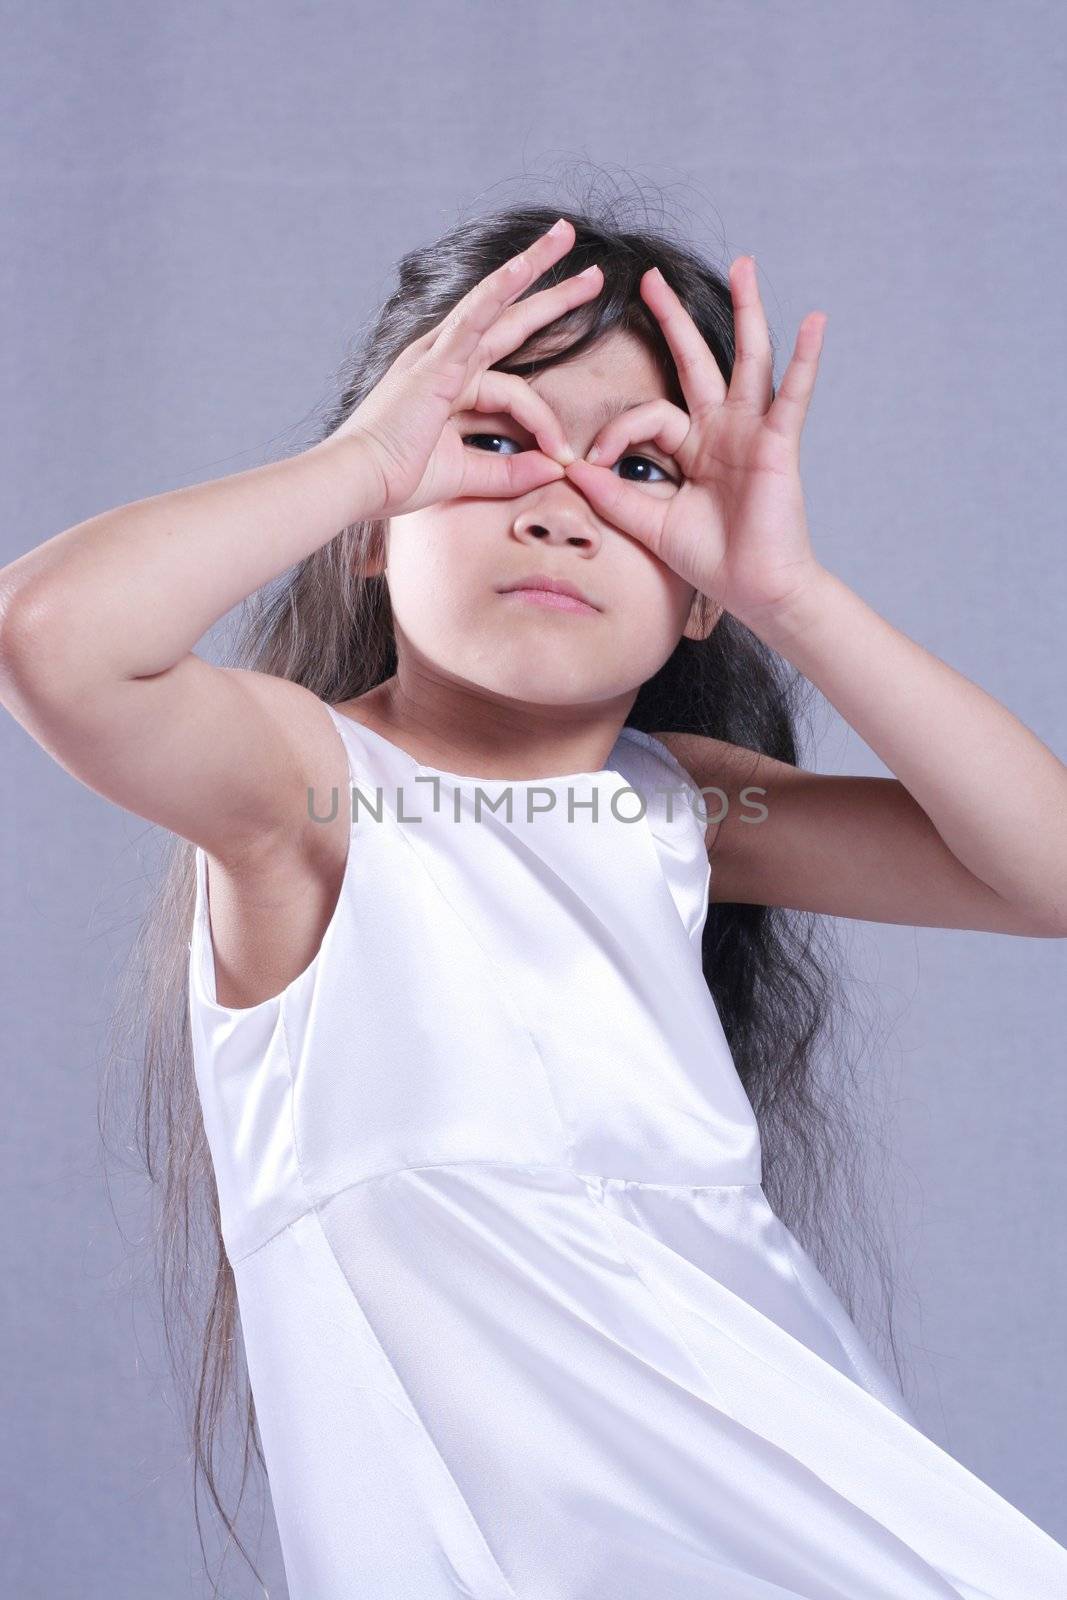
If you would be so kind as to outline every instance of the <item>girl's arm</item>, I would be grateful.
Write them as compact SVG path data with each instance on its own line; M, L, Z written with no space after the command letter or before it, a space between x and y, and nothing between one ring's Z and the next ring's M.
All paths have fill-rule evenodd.
M818 775L697 736L662 736L701 785L720 785L728 794L729 810L709 834L715 867L712 890L715 900L775 904L870 920L1048 936L1067 936L1067 766L997 700L890 624L831 572L822 568L797 599L754 630L817 686L895 774L895 779ZM738 792L746 783L763 787L744 804ZM723 805L708 796L712 818Z
M734 804L711 843L719 858L715 898L794 907L868 919L1055 936L1067 936L1067 767L998 702L889 624L817 561L811 546L799 468L800 438L815 382L826 319L819 311L802 319L791 361L775 393L772 349L752 257L740 257L729 269L737 346L728 383L682 300L655 269L642 276L641 291L674 357L686 409L663 399L629 409L603 427L587 456L564 469L600 514L647 547L717 607L740 619L816 684L900 780L821 777L713 741L661 734L701 785L766 784L766 821L747 820L759 812ZM653 439L677 462L682 478L671 496L650 495L607 470L629 444Z
M543 326L599 292L599 279L570 276L520 300L523 292L571 248L574 229L562 218L556 226L470 288L446 318L401 350L383 377L325 441L278 463L127 505L66 530L0 571L0 700L42 746L91 789L199 844L224 863L272 863L275 843L293 842L294 818L306 837L324 836L321 827L304 823L307 792L339 742L325 715L307 713L318 698L301 685L270 674L212 667L194 654L193 645L228 610L361 519L388 520L440 499L521 494L562 476L566 439L549 406L522 378L489 369ZM465 448L451 415L478 405L509 407L547 449L499 459Z
M195 654L192 646L231 608L333 537L371 504L378 485L356 440L338 437L280 462L142 500L100 514L45 541L0 571L0 701L42 747L85 785L130 810L196 842L222 861L239 861L255 846L271 847L303 823L324 725L296 703L314 698L302 686L264 673L215 667Z

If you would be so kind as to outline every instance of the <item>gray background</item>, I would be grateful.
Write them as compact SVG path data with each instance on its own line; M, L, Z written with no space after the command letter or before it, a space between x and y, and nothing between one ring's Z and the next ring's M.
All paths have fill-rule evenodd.
M1050 4L754 5L280 5L204 8L72 4L4 9L3 469L0 562L103 509L256 465L305 445L306 417L328 395L345 346L389 287L394 259L466 213L526 198L576 205L590 176L659 207L720 265L753 251L782 373L807 310L830 315L802 456L810 524L819 558L895 624L997 696L1064 755L1064 580L1063 11ZM119 1173L113 1181L125 1239L107 1203L96 1128L97 1068L111 991L154 859L153 828L77 783L12 720L1 718L2 857L4 1369L7 1382L0 1505L3 1590L23 1597L207 1595L193 1521L188 1464L157 1326L151 1278L129 1255L144 1225L145 1188ZM1063 1036L1067 947L1060 941L851 923L845 929L854 972L880 995L888 1030L870 1065L888 1088L903 1279L900 1307L923 1425L938 1442L1061 1541L1067 1540L1063 1144L1067 1118ZM831 711L820 722L819 770L885 773L881 764ZM285 1594L269 1510L261 1545L272 1596ZM221 1592L253 1595L252 1575L230 1554ZM256 1510L240 1526L255 1545Z

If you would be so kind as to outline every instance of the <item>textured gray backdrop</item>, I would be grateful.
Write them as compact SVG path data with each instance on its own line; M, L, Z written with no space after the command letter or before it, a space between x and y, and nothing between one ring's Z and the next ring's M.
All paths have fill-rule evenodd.
M4 247L0 254L3 378L0 564L95 512L300 449L346 345L389 286L394 259L465 213L526 197L574 206L591 174L689 233L719 265L753 251L782 371L807 310L830 315L802 457L812 533L820 558L893 622L999 697L1060 754L1066 754L1064 516L1064 13L1053 4L601 4L223 4L213 8L66 4L2 8ZM2 1141L5 1417L0 1475L0 1576L4 1593L51 1600L205 1595L185 1457L149 1281L128 1256L144 1222L144 1188L116 1175L117 1228L101 1175L96 1120L97 1070L111 991L154 858L153 829L78 784L8 716L2 716ZM916 1380L911 1392L929 1434L1056 1537L1067 1541L1064 1199L1066 945L1061 941L851 923L845 931L858 981L878 987L888 1031L871 1058L892 1108L893 1200L905 1274L898 1307ZM820 723L819 769L884 774L885 768L830 711ZM269 1510L261 1545L272 1598L285 1594ZM252 1576L231 1553L221 1593L254 1595ZM255 1542L256 1507L240 1526Z

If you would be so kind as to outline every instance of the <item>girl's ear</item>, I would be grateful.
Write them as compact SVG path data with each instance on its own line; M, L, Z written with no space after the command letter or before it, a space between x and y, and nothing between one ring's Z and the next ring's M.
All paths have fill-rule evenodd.
M708 637L718 622L722 614L722 608L699 590L695 590L688 619L683 630L683 636L699 642Z
M386 570L388 521L377 523L367 543L367 552L360 568L361 575L367 577L383 575Z

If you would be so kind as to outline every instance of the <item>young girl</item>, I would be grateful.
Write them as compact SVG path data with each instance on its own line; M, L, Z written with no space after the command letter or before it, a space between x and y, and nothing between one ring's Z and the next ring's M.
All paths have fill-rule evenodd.
M1047 1600L1067 1593L1067 1550L928 1438L787 1217L820 1188L834 1110L812 1092L828 993L811 934L825 915L1053 937L1067 934L1067 770L1007 709L892 627L819 563L808 536L797 458L826 319L808 314L778 392L752 258L735 259L726 282L697 255L660 237L526 207L483 218L408 256L323 440L283 462L118 508L52 538L3 570L3 703L76 778L182 840L152 932L144 1121L165 1118L163 1241L172 1262L202 1174L219 1258L196 1409L197 1462L208 1474L236 1308L292 1600ZM818 686L898 777L823 777L798 769L785 662ZM219 617L282 574L232 668L209 666L192 648Z

